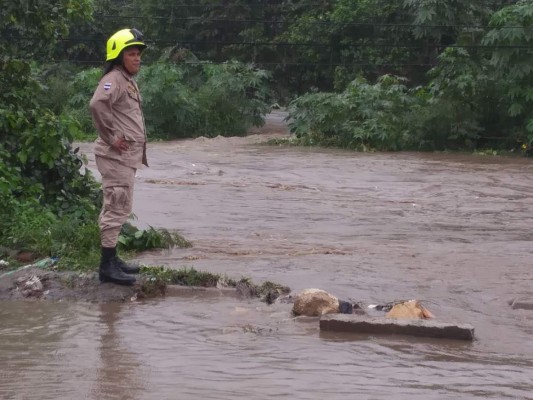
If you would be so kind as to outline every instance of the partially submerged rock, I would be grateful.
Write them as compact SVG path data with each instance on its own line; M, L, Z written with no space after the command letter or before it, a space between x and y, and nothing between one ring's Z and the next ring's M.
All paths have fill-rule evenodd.
M294 301L293 310L294 315L301 316L320 316L335 313L339 313L339 299L323 290L317 289L305 289L296 296Z

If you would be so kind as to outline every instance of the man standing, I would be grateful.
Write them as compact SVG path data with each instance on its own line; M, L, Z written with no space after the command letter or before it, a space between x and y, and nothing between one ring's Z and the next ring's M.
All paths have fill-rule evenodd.
M142 51L147 47L143 40L143 34L136 29L123 29L112 35L107 42L107 63L104 73L90 102L90 108L94 124L99 134L94 149L97 167L102 177L103 197L103 206L98 220L100 229L102 255L99 272L100 281L128 285L132 285L137 280L131 275L139 272L139 267L129 266L117 256L116 247L122 226L127 220L132 212L133 190L136 171L143 164L148 166L146 156L146 134L140 94L134 77L140 70Z

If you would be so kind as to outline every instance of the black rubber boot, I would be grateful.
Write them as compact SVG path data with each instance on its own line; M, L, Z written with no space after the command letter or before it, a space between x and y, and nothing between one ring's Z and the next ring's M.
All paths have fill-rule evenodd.
M110 282L125 286L133 285L136 281L135 277L127 274L122 271L117 261L116 248L102 248L102 257L100 265L99 276L100 282Z
M117 256L116 255L115 260L115 261L119 267L122 271L123 272L127 274L138 274L140 271L140 267L139 265L131 264L125 262Z

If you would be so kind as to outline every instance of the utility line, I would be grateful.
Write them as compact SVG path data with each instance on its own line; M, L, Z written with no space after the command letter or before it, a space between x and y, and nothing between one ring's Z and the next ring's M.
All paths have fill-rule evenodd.
M326 47L330 48L334 45L327 43L285 42L240 41L209 41L187 40L159 40L145 40L145 43L153 45L172 45L177 46L182 45L190 45L199 46L203 45L218 46L253 46L276 47L303 47L322 48ZM533 49L533 44L527 45L518 45L520 44L508 45L456 44L445 45L438 43L385 43L367 42L365 43L349 43L336 46L340 49L355 48L363 47L368 48L415 48L432 49L437 48L494 49ZM57 39L58 42L71 43L101 43L101 39L93 39L73 37L69 38L61 38ZM33 40L33 37L16 37L11 35L8 39L12 42L28 40L29 41ZM362 39L368 40L367 37Z
M400 44L378 43L354 43L352 44L347 44L339 45L338 49L366 47L372 48L376 47L395 48L421 48L425 49L430 48L470 48L493 49L533 49L533 45L525 46L527 45L457 45L429 44L425 43L417 44ZM173 43L185 45L218 45L237 46L241 45L252 46L261 46L300 47L308 47L321 48L325 47L332 48L332 43L314 43L266 42L242 42L190 41L179 41L175 42L171 41L158 41L154 44L162 43L171 44Z
M352 22L330 21L305 21L304 25L339 25L373 27L396 27L419 28L457 28L480 29L533 29L533 26L510 26L494 27L478 25L460 25L454 24L442 25L435 25L399 23L362 22ZM139 20L158 20L181 21L190 21L192 22L196 20L204 22L218 22L241 23L276 24L289 24L301 21L299 20L268 20L215 18L193 17L156 16L130 16L116 15L96 14L95 17L100 18L107 18L118 19L116 18Z
M306 66L329 67L335 66L354 67L432 67L436 64L424 63L330 63L314 63L292 62L262 62L240 61L244 64L262 65L275 66L273 65L286 66ZM176 65L212 65L210 64L220 65L225 64L225 62L203 61L187 61ZM103 65L102 60L66 60L75 64L80 64Z
M224 8L232 7L238 7L242 8L248 6L265 8L269 8L277 7L281 8L286 7L291 7L291 6L295 8L299 7L324 6L324 1L318 2L312 2L290 3L289 4L281 2L276 4L272 4L272 1L264 1L254 2L249 0L246 5L240 4L214 3L210 4L187 3L179 4L173 4L172 7L210 8L220 7ZM503 0L492 0L493 6L499 6L501 9L504 5L501 3L509 3L509 1ZM514 0L515 4L518 0ZM489 0L488 3L492 3Z
M333 44L327 43L314 43L292 42L254 42L232 41L200 41L178 40L174 41L166 40L157 40L151 41L147 40L145 43L155 45L161 44L166 45L191 45L198 46L202 45L219 46L253 46L276 47L303 47L322 48L326 47L331 48ZM404 44L382 43L354 43L350 44L338 45L338 49L357 48L420 48L424 49L443 48L463 48L468 49L472 48L479 49L533 49L533 45L479 45L475 44L469 45L468 44L462 45L454 44L450 45L422 43L418 44ZM89 43L101 42L96 39L91 40L85 39L67 38L69 39L58 39L62 42Z

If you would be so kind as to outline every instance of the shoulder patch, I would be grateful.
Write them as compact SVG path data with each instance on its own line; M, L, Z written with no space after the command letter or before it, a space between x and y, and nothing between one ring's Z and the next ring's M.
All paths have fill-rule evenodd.
M112 85L113 84L109 82L105 82L107 83L104 83L104 90L106 90L106 91L110 89Z

